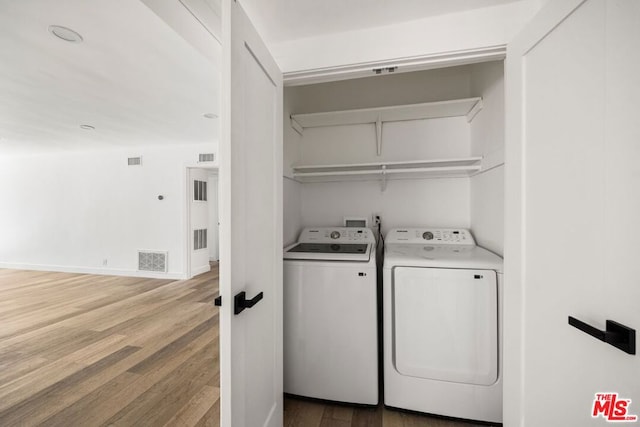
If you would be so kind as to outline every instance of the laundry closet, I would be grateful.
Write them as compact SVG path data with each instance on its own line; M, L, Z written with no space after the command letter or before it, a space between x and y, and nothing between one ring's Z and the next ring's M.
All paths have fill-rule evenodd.
M381 216L383 233L391 228L418 226L467 228L471 230L478 244L498 254L503 255L504 189L504 64L502 60L451 67L403 73L386 71L370 77L316 84L284 87L284 245L294 242L303 227L341 226L345 217L367 218L371 227L374 214Z

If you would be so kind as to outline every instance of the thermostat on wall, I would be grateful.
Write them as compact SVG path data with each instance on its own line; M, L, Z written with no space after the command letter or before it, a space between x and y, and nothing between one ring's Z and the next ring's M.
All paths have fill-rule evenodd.
M344 226L347 227L360 227L360 228L369 226L368 225L368 219L365 217L343 217L344 221Z

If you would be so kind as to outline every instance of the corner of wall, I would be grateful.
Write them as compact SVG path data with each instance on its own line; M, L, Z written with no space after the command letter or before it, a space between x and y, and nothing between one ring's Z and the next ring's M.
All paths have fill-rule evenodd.
M478 244L502 256L504 251L504 120L504 60L473 65L471 76L471 88L473 96L482 96L484 108L480 111L471 124L471 150L473 155L482 157L482 171L471 178L470 204L471 208L471 228Z

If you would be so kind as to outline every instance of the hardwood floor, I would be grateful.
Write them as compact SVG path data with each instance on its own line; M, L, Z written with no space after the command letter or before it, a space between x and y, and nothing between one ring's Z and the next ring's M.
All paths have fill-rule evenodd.
M291 427L471 427L480 425L469 422L453 420L437 417L386 409L381 405L375 408L353 406L327 403L295 398L286 397L284 403L284 427Z
M218 310L212 303L218 292L218 267L214 264L212 271L187 281L164 280L11 270L0 270L0 426L200 426L219 426L219 373ZM288 427L366 426L379 427L453 427L470 425L453 421L377 408L358 408L285 398L284 425Z
M125 426L219 426L218 311L212 301L218 293L218 270L216 264L212 271L187 281L180 281L7 270L0 270L0 426L95 426L102 425Z

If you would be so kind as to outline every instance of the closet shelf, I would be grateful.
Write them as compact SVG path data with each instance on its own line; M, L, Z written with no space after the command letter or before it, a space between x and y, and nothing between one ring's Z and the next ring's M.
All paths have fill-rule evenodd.
M362 180L383 179L383 190L387 179L454 177L465 177L478 172L481 168L481 157L471 157L467 158L387 162L348 164L318 165L305 165L293 167L293 178L300 182L327 182L353 180Z
M291 115L292 125L301 133L304 128L328 126L366 124L413 120L438 118L466 116L469 123L482 108L482 97L405 105L360 109Z

